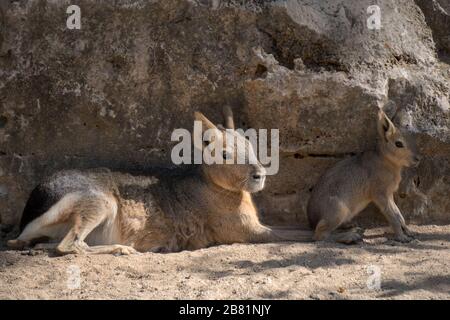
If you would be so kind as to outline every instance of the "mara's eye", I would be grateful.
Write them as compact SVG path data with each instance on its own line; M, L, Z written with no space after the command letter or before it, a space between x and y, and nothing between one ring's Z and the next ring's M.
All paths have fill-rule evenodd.
M405 147L404 146L404 144L400 141L396 141L395 143L396 147L401 148Z

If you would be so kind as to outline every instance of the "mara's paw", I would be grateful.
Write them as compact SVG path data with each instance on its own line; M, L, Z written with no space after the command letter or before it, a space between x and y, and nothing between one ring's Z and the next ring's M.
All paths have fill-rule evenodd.
M65 247L63 244L59 244L55 249L56 253L61 256L65 255L74 254L86 254L87 252L88 247L86 244L82 243L74 243Z
M129 246L116 245L112 252L115 255L131 255L133 254L140 255L141 253Z
M336 239L337 242L345 244L355 244L362 241L363 239L363 237L361 233L355 232L350 232L346 233L339 235Z
M342 223L339 227L339 229L344 230L348 230L353 229L358 227L357 223L356 223L352 221L348 222L346 222Z
M408 243L414 240L414 238L410 236L409 236L406 234L398 234L400 235L396 235L394 238L395 241L403 243Z
M409 227L403 226L405 227L402 227L403 232L408 236L412 238L415 238L415 233L408 228Z
M57 246L57 243L39 243L34 246L35 251L36 250L55 250Z
M15 240L11 240L7 241L7 247L12 248L10 249L21 250L25 248L25 247L29 246L29 243L30 242L17 239L13 239Z
M360 234L362 236L364 235L365 231L365 229L360 227L355 227L351 229L352 232Z

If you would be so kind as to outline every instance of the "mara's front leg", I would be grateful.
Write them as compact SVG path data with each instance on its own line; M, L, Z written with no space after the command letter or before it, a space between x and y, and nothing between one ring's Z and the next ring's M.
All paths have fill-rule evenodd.
M303 230L281 227L276 227L266 226L259 223L254 223L250 225L235 225L231 228L221 228L220 231L215 230L214 234L215 244L251 243L270 243L286 241L312 242L313 232L309 230Z
M120 245L118 244L110 245L88 246L83 243L77 245L75 242L70 248L66 248L63 252L62 247L58 247L59 243L39 243L34 246L34 249L39 250L52 250L56 249L59 254L79 253L84 254L109 254L120 255L141 254L133 248L129 246Z
M290 227L274 227L261 224L256 212L251 211L249 212L242 213L239 215L229 215L229 217L217 219L217 224L212 226L213 237L217 244L246 243L266 243L286 241L312 242L313 232L309 230L302 230Z
M266 243L275 242L290 241L309 242L313 241L313 232L309 230L291 229L292 228L267 226L261 224L255 225L250 229L249 242L256 243Z
M400 242L409 242L413 240L414 236L413 232L409 230L403 217L393 198L393 194L388 196L381 196L375 199L375 203L388 221L393 230L395 235L395 239Z

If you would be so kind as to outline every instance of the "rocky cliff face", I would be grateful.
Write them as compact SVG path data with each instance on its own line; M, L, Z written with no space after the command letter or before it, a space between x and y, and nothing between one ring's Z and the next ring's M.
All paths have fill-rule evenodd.
M115 169L144 170L156 166L170 166L171 133L176 127L192 128L193 110L200 110L217 122L221 121L220 110L225 103L231 105L240 128L280 128L280 173L269 178L266 190L255 197L264 219L269 223L305 224L307 199L316 180L330 166L341 159L375 146L375 107L383 105L396 122L416 133L424 159L418 168L406 170L397 200L408 221L419 223L450 222L450 121L449 117L450 45L450 5L448 0L418 0L376 1L381 9L381 30L370 30L367 26L367 9L374 1L365 0L294 1L144 0L96 1L92 0L66 1L0 1L0 222L17 223L29 192L43 176L63 168L81 168L105 166ZM71 30L66 27L67 7L76 3L81 9L81 30Z

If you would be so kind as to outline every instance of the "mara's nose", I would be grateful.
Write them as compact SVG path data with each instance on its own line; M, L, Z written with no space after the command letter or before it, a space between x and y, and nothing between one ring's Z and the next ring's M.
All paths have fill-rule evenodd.
M420 155L416 155L415 157L414 155L414 159L417 163L418 162L421 160L421 156Z
M261 167L257 169L253 172L252 177L255 180L260 180L264 178L266 174L265 169L262 167Z
M262 179L263 176L260 174L253 174L252 177L254 180L258 180Z

